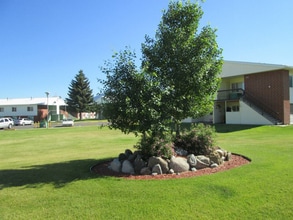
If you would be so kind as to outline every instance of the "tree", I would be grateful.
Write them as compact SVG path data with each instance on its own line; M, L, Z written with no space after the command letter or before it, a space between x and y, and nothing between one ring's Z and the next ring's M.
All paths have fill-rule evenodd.
M103 107L104 116L109 120L111 128L119 129L125 133L133 132L136 134L141 133L145 133L150 130L155 131L154 124L157 128L161 121L160 119L161 113L158 108L158 98L156 92L156 85L147 79L143 71L138 71L135 64L136 54L128 49L126 49L113 55L114 64L110 61L106 62L104 67L101 68L102 72L106 75L106 80L98 80L104 85L104 89L102 92L106 100Z
M66 101L68 105L69 111L71 111L79 114L81 120L82 118L82 112L92 111L91 110L94 102L92 89L91 91L90 86L89 80L86 77L82 70L79 71L79 72L71 82L70 86L69 87L68 98L66 98Z
M164 11L162 19L157 30L155 39L146 36L145 42L142 46L142 70L137 70L135 63L136 55L128 50L119 53L114 55L114 63L107 62L102 70L106 75L106 80L100 82L104 85L104 93L108 101L104 112L111 123L113 128L121 129L124 133L133 132L142 132L143 134L150 131L151 135L163 136L170 124L171 120L177 125L177 132L179 132L179 125L182 120L188 117L198 117L210 112L212 110L213 98L218 89L220 81L219 75L222 65L221 49L219 49L216 40L215 30L208 26L204 27L198 34L198 27L199 21L203 13L199 5L183 1L185 2L171 2L167 11Z
M192 3L189 1L170 2L168 10L163 12L162 20L156 33L155 40L146 35L145 43L142 45L143 61L143 67L150 75L151 81L158 81L162 91L171 91L168 93L164 93L161 100L165 115L173 119L178 126L182 120L188 117L196 118L204 115L208 113L212 110L213 98L217 91L220 83L220 73L223 61L221 54L222 50L218 48L216 40L215 30L208 26L203 27L200 33L198 33L199 22L203 13L200 7L197 3Z

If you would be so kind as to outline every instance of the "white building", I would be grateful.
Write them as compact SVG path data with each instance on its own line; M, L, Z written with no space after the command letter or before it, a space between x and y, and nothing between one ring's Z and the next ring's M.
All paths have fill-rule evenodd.
M66 104L61 97L55 96L56 97L30 98L8 99L10 98L0 99L0 117L10 117L14 118L23 117L27 117L34 120L35 122L40 121L46 118L48 113L49 108L49 115L51 118L51 120L56 120L60 119L61 115L61 107L65 108Z

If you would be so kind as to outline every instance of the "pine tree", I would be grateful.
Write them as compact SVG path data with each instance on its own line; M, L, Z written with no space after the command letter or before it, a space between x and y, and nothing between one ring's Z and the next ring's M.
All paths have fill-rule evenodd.
M89 81L81 69L79 72L71 82L70 86L69 87L68 98L66 98L66 103L67 101L69 111L76 113L80 114L79 115L80 121L82 118L82 112L86 112L91 111L94 102L92 90L91 90Z

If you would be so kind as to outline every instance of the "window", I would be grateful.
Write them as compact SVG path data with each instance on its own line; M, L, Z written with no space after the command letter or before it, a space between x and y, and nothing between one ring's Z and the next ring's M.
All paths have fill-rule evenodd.
M289 78L289 85L292 89L293 85L293 75L290 75Z
M4 112L4 108L2 107L0 107L0 112Z
M227 103L226 113L227 112L239 112L240 111L240 107L238 102L231 102Z
M12 112L16 112L17 110L17 108L16 107L12 107Z
M244 83L243 82L240 82L236 83L232 83L231 86L232 91L233 90L244 89Z
M33 111L33 107L27 107L27 111Z

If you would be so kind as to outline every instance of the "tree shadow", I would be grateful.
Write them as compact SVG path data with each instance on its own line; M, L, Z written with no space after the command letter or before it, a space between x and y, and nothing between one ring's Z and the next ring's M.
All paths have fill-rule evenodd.
M216 132L221 133L226 133L239 131L246 130L254 128L261 126L263 125L245 125L229 124L216 124L214 125Z
M22 187L37 188L45 184L51 184L57 188L65 186L67 184L77 180L83 180L95 178L99 177L100 178L104 176L98 176L92 173L90 169L93 165L106 160L106 159L101 160L87 159L84 160L75 160L62 162L58 163L39 165L24 167L17 169L0 170L0 190L10 187Z

